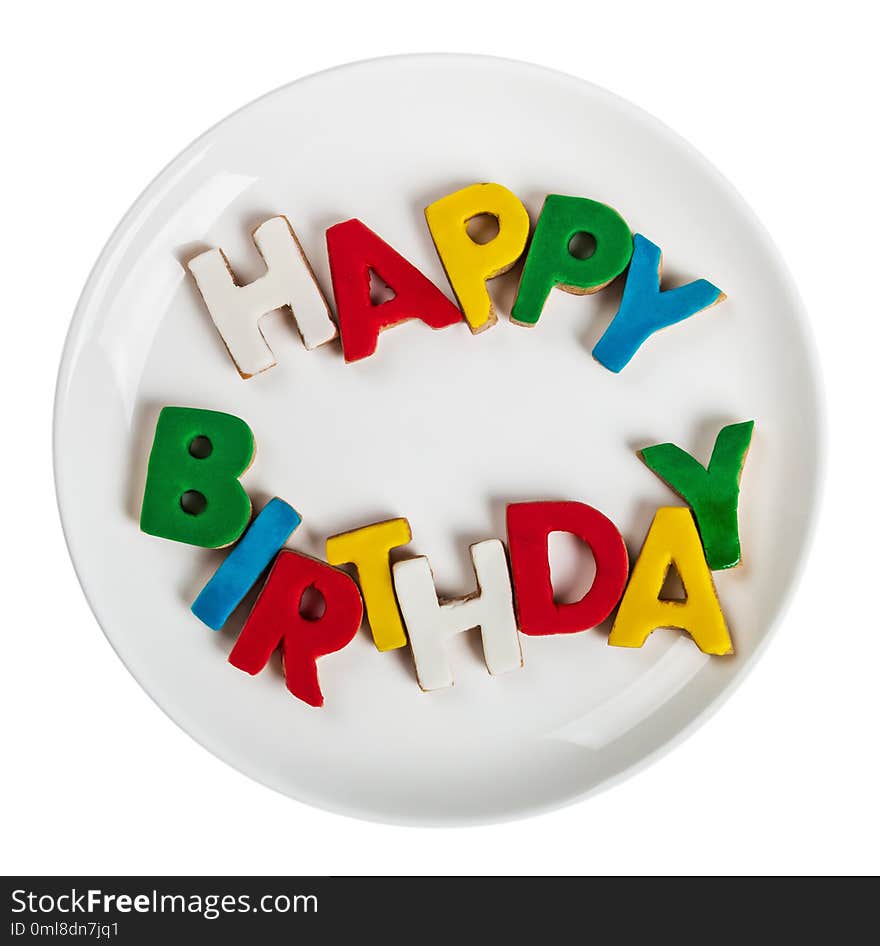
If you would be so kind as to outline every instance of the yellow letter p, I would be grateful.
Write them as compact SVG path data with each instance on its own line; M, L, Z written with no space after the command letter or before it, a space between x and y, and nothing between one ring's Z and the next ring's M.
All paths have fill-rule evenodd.
M476 334L493 325L498 320L485 282L505 272L514 265L524 251L529 232L529 217L524 205L510 190L496 183L483 183L469 186L437 200L425 209L425 215L436 248L452 288L472 332ZM494 216L498 225L497 235L485 242L478 242L468 233L467 222L482 215Z

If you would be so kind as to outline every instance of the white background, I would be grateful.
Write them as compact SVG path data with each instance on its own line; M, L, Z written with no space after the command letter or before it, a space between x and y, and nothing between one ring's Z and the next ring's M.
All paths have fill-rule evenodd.
M378 0L373 4L154 3L142 7L93 3L19 6L6 21L3 58L3 315L4 549L2 853L3 873L611 873L872 872L878 871L878 702L880 651L875 543L878 485L876 441L878 306L876 288L878 186L876 29L867 4L573 4L547 0L538 6L446 1L439 7ZM716 716L674 752L634 778L580 805L524 822L484 828L421 830L360 823L307 808L255 784L203 751L158 710L114 655L91 615L67 557L54 500L50 434L55 375L69 319L91 265L119 218L154 174L199 132L262 93L302 75L349 60L412 51L478 52L525 59L582 76L637 103L683 134L730 178L768 227L794 274L811 316L827 384L829 443L825 499L815 544L795 602L755 671ZM498 148L517 146L512 128Z

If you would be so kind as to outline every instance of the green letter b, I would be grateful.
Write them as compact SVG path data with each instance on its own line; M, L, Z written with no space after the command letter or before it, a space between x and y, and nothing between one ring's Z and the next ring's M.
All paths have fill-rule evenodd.
M231 414L192 408L166 407L160 412L150 456L140 523L142 531L157 536L206 548L218 548L232 544L243 532L250 519L251 501L238 479L251 465L255 449L253 434L245 422Z

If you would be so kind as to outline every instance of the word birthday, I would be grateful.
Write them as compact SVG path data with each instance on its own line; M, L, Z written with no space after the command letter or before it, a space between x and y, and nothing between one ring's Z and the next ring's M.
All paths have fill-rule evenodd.
M224 252L216 248L195 256L188 264L213 321L242 378L249 378L277 364L258 324L269 311L288 307L307 349L313 349L340 336L345 362L355 362L375 353L380 331L410 319L418 319L437 330L465 320L474 334L487 329L498 321L486 282L510 270L526 252L531 222L525 206L510 190L494 182L468 186L427 206L425 214L430 233L460 309L413 265L356 218L336 224L325 232L337 323L288 219L278 215L263 222L253 233L254 242L267 267L264 275L247 285L238 285ZM613 208L591 199L550 194L545 200L526 257L509 321L520 326L536 326L552 288L583 295L597 292L628 270L619 309L591 354L610 371L619 372L652 334L726 299L723 292L703 278L664 292L660 287L662 255L659 247L641 234L632 234L626 221ZM469 224L478 217L494 220L496 233L482 243L470 235ZM376 304L371 298L371 280L375 274L388 286L390 297Z
M486 666L492 675L516 670L524 666L519 635L571 634L595 628L617 610L607 643L615 646L640 648L655 628L684 629L705 654L732 654L733 647L710 572L739 564L738 506L741 473L755 424L751 421L725 426L719 433L707 468L675 444L663 443L640 451L642 460L690 505L658 508L630 576L627 549L615 524L598 510L581 502L518 502L507 506L507 548L494 537L470 546L477 590L459 599L439 600L428 559L422 556L391 562L390 553L412 541L411 527L404 517L373 523L327 538L325 562L284 546L301 522L301 515L283 499L273 497L251 522L252 503L240 480L253 461L256 441L248 424L233 415L202 409L168 406L160 411L149 460L140 526L148 534L201 547L218 548L237 543L192 604L192 613L211 629L220 629L267 568L269 573L228 659L232 665L252 675L261 671L279 646L289 692L311 706L324 705L316 661L349 645L366 615L376 648L382 652L410 645L420 687L427 691L452 686L453 676L445 645L451 636L477 627L480 631ZM554 599L547 542L551 532L569 532L590 547L595 561L595 579L579 601L561 604ZM663 586L671 568L675 568L687 593L683 600L663 598ZM323 614L313 617L303 614L303 596L312 588L324 601ZM358 581L336 566L354 565Z

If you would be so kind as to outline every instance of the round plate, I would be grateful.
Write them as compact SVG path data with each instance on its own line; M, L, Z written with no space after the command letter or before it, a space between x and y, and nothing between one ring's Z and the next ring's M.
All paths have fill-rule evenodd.
M418 824L504 820L570 802L611 781L679 738L740 680L777 620L801 565L815 511L820 435L817 372L799 299L767 235L730 185L680 138L638 109L582 81L529 65L481 57L416 56L362 62L300 80L238 111L187 148L146 190L112 236L87 284L71 327L59 377L55 423L56 480L65 533L81 583L107 637L137 680L169 715L206 748L266 785L311 804L370 819ZM721 425L753 418L757 426L744 473L740 512L744 564L714 575L737 654L709 659L679 631L657 630L640 651L607 646L608 626L575 635L523 638L524 670L492 678L482 661L478 631L461 634L450 645L455 687L423 694L416 683L409 649L379 654L365 627L348 647L318 664L326 705L317 711L289 696L276 662L252 679L225 661L254 594L219 633L206 629L188 607L225 555L148 536L137 525L157 411L166 404L230 411L252 426L258 446L256 463L242 480L258 508L274 494L292 503L305 518L290 545L322 557L325 536L388 517L407 516L415 539L403 553L429 556L441 594L462 595L475 590L467 546L486 537L505 537L504 506L524 499L572 499L595 505L615 521L635 558L656 507L681 502L635 455L641 446L672 440L705 462ZM306 352L288 315L273 312L262 324L279 364L247 382L238 375L183 264L203 248L222 246L241 281L251 281L262 269L249 233L265 218L288 215L326 293L330 295L324 231L337 222L357 216L450 293L422 214L425 205L465 184L498 180L524 199L534 222L547 192L586 196L609 204L664 250L664 287L704 276L727 292L727 302L651 338L619 376L604 370L589 353L620 302L619 284L589 297L554 291L535 329L513 326L506 317L517 283L517 270L491 284L502 317L493 329L474 337L463 323L437 333L415 321L383 333L375 357L346 366L337 343ZM590 556L554 536L552 560L558 595L577 597L590 579Z

